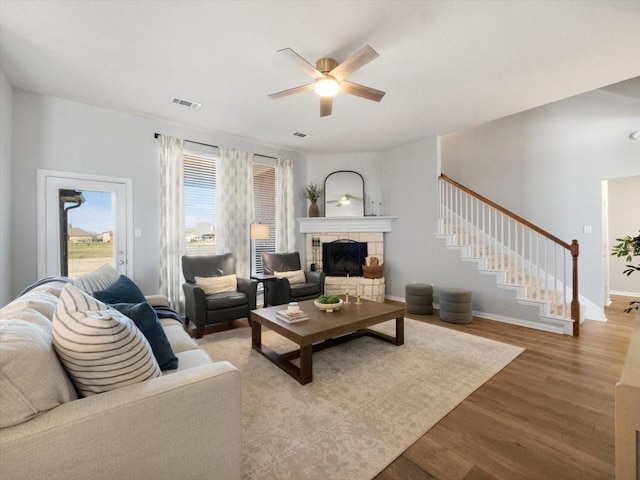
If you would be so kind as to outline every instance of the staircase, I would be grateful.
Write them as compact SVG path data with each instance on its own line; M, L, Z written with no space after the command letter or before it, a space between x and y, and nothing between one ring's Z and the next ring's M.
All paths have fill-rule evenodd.
M477 263L478 274L495 276L496 287L516 291L516 301L521 304L538 307L540 323L560 325L561 331L570 335L579 335L581 312L578 293L577 259L579 248L576 240L569 244L442 174L439 183L440 206L439 210L438 237L444 239L446 248L460 251L462 261Z

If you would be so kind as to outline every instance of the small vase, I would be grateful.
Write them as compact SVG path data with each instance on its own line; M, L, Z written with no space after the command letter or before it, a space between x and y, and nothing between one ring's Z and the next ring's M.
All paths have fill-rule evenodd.
M317 203L318 202L312 201L309 207L308 216L311 217L319 217L319 208Z

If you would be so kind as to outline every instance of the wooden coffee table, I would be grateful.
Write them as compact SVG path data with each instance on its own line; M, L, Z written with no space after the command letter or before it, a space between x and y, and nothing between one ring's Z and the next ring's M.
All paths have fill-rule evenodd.
M313 300L299 302L300 308L310 316L306 321L290 324L276 317L276 311L287 309L285 304L251 311L252 329L252 347L303 385L311 382L313 378L312 369L312 356L314 352L367 335L398 345L404 345L404 307L361 299L361 305L355 305L355 299L351 297L349 304L343 304L341 308L330 313L318 310ZM262 344L262 325L274 331L297 344L300 348L288 353L278 354ZM396 319L396 329L394 337L366 328L392 319ZM300 368L290 361L300 357Z

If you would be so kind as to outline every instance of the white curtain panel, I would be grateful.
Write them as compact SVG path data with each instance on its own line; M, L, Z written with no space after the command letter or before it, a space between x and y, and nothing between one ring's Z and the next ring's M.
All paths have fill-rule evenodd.
M293 162L289 159L283 159L277 158L276 163L275 180L276 184L275 189L275 244L276 252L286 253L295 251L296 246L295 231L295 212L293 184Z
M161 195L160 248L160 290L168 299L172 308L179 312L184 312L184 301L182 287L183 280L181 258L185 251L184 214L183 177L183 140L173 137L161 135Z
M250 274L250 225L254 218L253 179L253 169L254 157L253 153L224 148L219 148L220 156L217 167L216 192L217 223L216 230L217 253L231 253L235 255L237 264L236 272L239 277L249 278Z

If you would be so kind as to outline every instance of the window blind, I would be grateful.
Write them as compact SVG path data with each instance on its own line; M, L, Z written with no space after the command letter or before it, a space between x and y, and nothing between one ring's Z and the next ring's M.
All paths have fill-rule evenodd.
M215 158L188 154L184 154L183 158L184 164L184 198L185 220L186 254L216 254L216 239L215 235L216 213L215 195L216 191L216 165Z
M275 167L267 165L254 164L253 175L254 173L254 201L255 221L267 224L269 225L269 238L264 240L255 240L253 243L252 254L254 259L253 264L256 273L263 273L262 258L262 252L275 252Z

